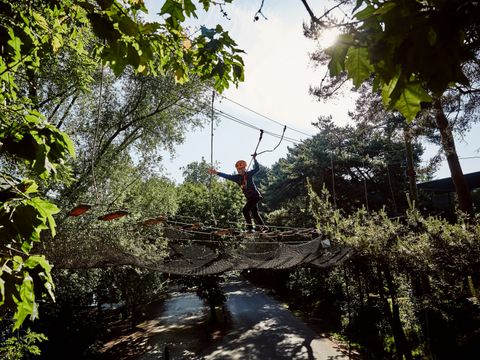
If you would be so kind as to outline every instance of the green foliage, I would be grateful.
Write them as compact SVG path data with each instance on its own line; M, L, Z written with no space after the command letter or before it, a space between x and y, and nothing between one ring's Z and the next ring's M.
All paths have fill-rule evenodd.
M162 160L166 149L173 152L175 144L181 143L187 131L202 124L205 118L201 115L205 105L205 86L197 78L184 85L174 83L172 78L163 76L139 75L128 70L117 79L110 72L103 70L102 78L96 80L91 93L78 95L72 107L69 102L61 106L59 111L51 115L52 120L61 122L65 130L71 134L79 154L78 158L73 162L75 183L61 188L62 199L74 204L79 201L88 202L98 201L95 194L102 194L102 201L108 203L115 200L115 196L120 196L121 187L114 190L111 185L116 182L122 182L122 186L135 187L141 178L155 177L163 171ZM96 189L92 187L92 178L95 173ZM82 123L78 122L78 116L89 120ZM98 96L100 88L102 97L99 102ZM111 180L114 175L123 178ZM96 166L93 172L92 163ZM132 171L136 173L134 177Z
M73 353L78 358L96 358L101 355L99 351L105 335L110 338L119 326L123 329L129 326L133 329L141 320L149 304L155 303L155 309L166 296L165 284L168 282L167 275L159 272L145 269L136 269L129 267L113 267L98 269L72 269L68 270L55 268L54 273L57 300L55 304L50 304L43 309L41 318L34 323L35 327L48 335L51 343L41 346L42 358L51 359L67 358Z
M138 12L148 13L142 2L131 3L126 7L116 0L108 2L98 1L99 8L89 3L79 3L78 16L84 21L88 20L96 36L104 42L95 49L104 60L110 64L116 75L120 75L128 64L141 73L151 72L155 74L171 71L177 81L182 83L189 80L191 73L206 78L216 78L215 87L220 91L226 88L232 80L235 84L243 79L243 61L239 55L242 51L237 48L235 43L220 26L203 32L194 39L189 39L182 24L188 17L196 17L196 6L190 1L180 2L173 0L166 0L159 14L165 16L165 23L143 23L136 20ZM210 1L203 3L204 8L208 8ZM156 57L160 62L155 62Z
M38 111L34 110L30 110L24 118L24 121L12 122L12 118L6 117L2 120L2 124L0 128L0 139L2 139L2 149L10 155L25 161L40 178L45 179L51 176L56 172L57 167L62 165L67 156L74 156L74 148L71 139L64 133L60 132L57 128L46 122Z
M363 208L348 216L333 208L329 192L324 191L318 196L310 190L311 210L317 222L317 226L323 237L330 240L333 244L347 246L354 251L344 268L310 275L298 270L292 278L290 286L297 291L302 290L305 299L318 291L316 284L320 282L325 289L324 298L334 297L340 304L345 332L381 357L386 357L383 351L401 353L408 352L441 354L448 357L457 356L467 358L478 352L478 335L477 330L480 323L480 312L478 308L478 298L474 289L478 288L478 277L473 278L480 254L480 246L478 239L480 228L479 218L468 220L461 218L455 224L436 217L424 217L415 209L408 210L405 218L389 218L383 211L367 213ZM399 326L406 335L407 345L400 349ZM383 343L378 340L390 338L391 342Z
M205 221L212 221L214 216L216 221L225 226L230 226L228 222L237 222L241 217L241 209L244 204L244 197L241 191L237 185L230 181L219 180L218 177L208 174L209 165L203 158L201 162L194 162L187 165L184 170L184 182L178 188L178 213L185 216L190 216Z
M208 169L212 166L207 163L203 157L200 162L195 162L189 163L186 167L182 168L183 172L184 183L194 183L208 185L212 179L214 179L213 175L208 174Z
M214 180L210 188L205 184L188 182L179 186L178 191L178 213L184 216L190 216L205 221L212 221L211 215L210 198L212 202L213 214L218 222L227 226L229 222L237 222L241 217L241 209L244 204L244 197L238 186L233 183L224 181L220 181Z
M44 186L53 180L70 182L70 173L64 164L74 156L73 141L50 122L60 106L71 96L70 104L74 103L79 93L87 88L93 80L90 69L95 61L108 65L118 76L131 66L137 74L174 74L175 81L184 82L192 78L213 79L216 90L221 91L229 85L243 80L243 62L240 56L242 52L221 27L202 31L195 39L189 39L182 24L186 17L195 16L195 5L191 2L166 1L161 13L166 17L165 23L143 22L140 15L147 12L143 0L79 1L66 0L56 1L12 1L0 0L0 111L1 115L0 136L1 155L0 210L2 239L0 243L0 260L2 267L0 271L0 307L14 309L15 330L27 316L36 317L38 301L42 296L54 296L49 264L42 256L30 255L34 244L46 237L45 230L55 237L55 222L52 217L59 209L45 198ZM46 87L39 86L40 75L45 68L72 76L52 76ZM67 105L57 124L63 123L71 105ZM207 10L213 2L206 0L201 5ZM42 111L46 109L52 111L48 119ZM60 71L63 65L68 71ZM26 177L18 181L17 176Z
M34 244L40 242L42 230L50 230L51 234L55 236L55 222L52 216L59 212L57 207L37 195L38 186L32 181L24 181L18 185L12 182L7 177L3 177L1 194L3 199L0 210L0 221L2 225L0 229L2 252L2 266L0 270L0 305L15 309L14 318L14 329L18 329L28 315L35 319L37 315L37 297L47 296L53 299L53 282L50 274L51 266L42 255L28 255ZM34 293L34 281L38 285Z
M19 336L12 336L7 338L0 343L0 356L5 360L19 360L27 358L31 355L40 355L41 353L40 349L37 344L48 339L44 334L34 332L28 329L25 333Z
M312 217L308 207L308 201L306 196L300 196L295 198L291 198L290 201L284 203L281 208L272 211L268 213L267 219L267 223L273 225L293 227L311 227L315 225L315 223Z
M306 196L306 183L308 177L315 191L321 191L324 186L329 190L337 207L349 212L353 211L362 206L377 210L386 206L389 213L397 213L406 206L405 197L403 193L406 189L407 180L401 167L404 160L404 141L391 128L383 129L375 123L360 123L356 126L337 127L330 119L323 119L316 124L320 130L318 134L299 145L290 148L287 157L274 164L269 174L268 191L265 192L267 206L272 210L295 205L305 209L306 202L301 203ZM420 146L415 146L415 160L419 162Z
M384 0L380 1L361 0L357 2L353 17L359 23L354 27L346 27L345 33L340 37L339 41L326 51L331 58L329 64L330 74L337 77L344 70L357 87L372 76L375 78L374 82L381 89L385 105L402 113L408 121L412 121L420 110L422 102L430 102L432 97L438 97L455 84L468 84L469 80L466 75L464 65L477 59L474 49L478 46L478 19L480 15L478 7L469 0L449 1Z

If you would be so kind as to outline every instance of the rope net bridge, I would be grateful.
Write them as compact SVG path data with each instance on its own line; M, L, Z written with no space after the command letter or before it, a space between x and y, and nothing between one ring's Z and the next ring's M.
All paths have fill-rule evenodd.
M341 264L351 255L351 249L344 247L336 246L322 236L315 228L276 228L272 231L264 233L246 233L233 228L219 228L196 223L189 223L175 220L164 216L148 219L134 225L126 226L87 227L83 230L73 229L60 229L59 236L53 240L47 255L57 268L77 269L84 268L97 268L128 265L181 275L203 275L216 274L234 270L257 269L284 269L302 265L308 265L320 267L328 267ZM131 239L139 239L134 246ZM86 238L94 241L81 241Z

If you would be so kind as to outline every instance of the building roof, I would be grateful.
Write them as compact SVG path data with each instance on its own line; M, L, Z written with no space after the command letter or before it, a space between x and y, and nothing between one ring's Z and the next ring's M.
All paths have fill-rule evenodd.
M446 178L425 182L417 184L417 188L425 191L434 192L455 192L454 184L451 177ZM464 176L471 191L472 190L480 187L480 171L472 173L464 174Z

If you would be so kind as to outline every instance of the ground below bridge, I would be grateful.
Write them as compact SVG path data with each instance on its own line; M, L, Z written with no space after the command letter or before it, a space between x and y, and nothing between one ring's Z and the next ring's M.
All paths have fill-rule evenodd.
M137 325L136 329L106 344L104 348L105 355L114 355L116 360L123 358L143 360L164 359L204 359L208 360L223 359L279 360L284 359L350 359L345 349L337 343L319 335L289 311L285 305L269 296L265 291L252 285L241 277L233 276L228 278L223 287L227 298L225 318L220 319L221 326L213 327L208 324L208 313L202 302L192 293L175 293L148 319Z

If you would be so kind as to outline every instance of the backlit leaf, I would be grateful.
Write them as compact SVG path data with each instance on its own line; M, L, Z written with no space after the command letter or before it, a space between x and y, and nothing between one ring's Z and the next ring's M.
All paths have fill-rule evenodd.
M60 210L56 205L46 200L39 197L35 197L28 201L35 207L41 216L41 219L48 224L53 238L55 235L55 221L53 215L58 213Z
M345 62L345 66L351 79L356 87L359 87L364 80L368 79L370 75L374 70L372 65L369 60L368 56L369 56L367 48L360 48L349 48Z
M382 88L382 99L385 106L390 106L391 98L392 93L394 92L397 86L397 84L399 80L400 74L398 74L393 78L391 79L389 83L384 85Z
M352 36L343 34L338 37L337 42L333 45L324 51L331 57L331 59L328 65L329 71L331 76L338 76L341 72L345 70L345 59L348 51L352 43L351 44Z
M58 51L62 46L63 45L62 42L61 38L57 36L54 36L53 39L52 44L52 48L54 53L57 53Z
M417 113L421 110L421 102L431 102L432 99L419 83L407 83L403 88L401 92L397 101L393 105L396 109L402 113L408 121L412 121L416 117Z
M385 2L387 3L380 4L380 6L372 13L375 15L383 15L389 12L398 6L397 5L395 2Z
M375 9L373 6L369 5L364 9L356 13L354 16L357 20L364 20L374 15Z
M24 321L26 317L34 312L34 308L35 298L33 288L33 280L31 276L27 273L25 273L22 284L17 286L18 291L21 298L14 298L15 303L17 304L17 308L15 313L13 317L15 321L13 329L15 330L19 328Z

